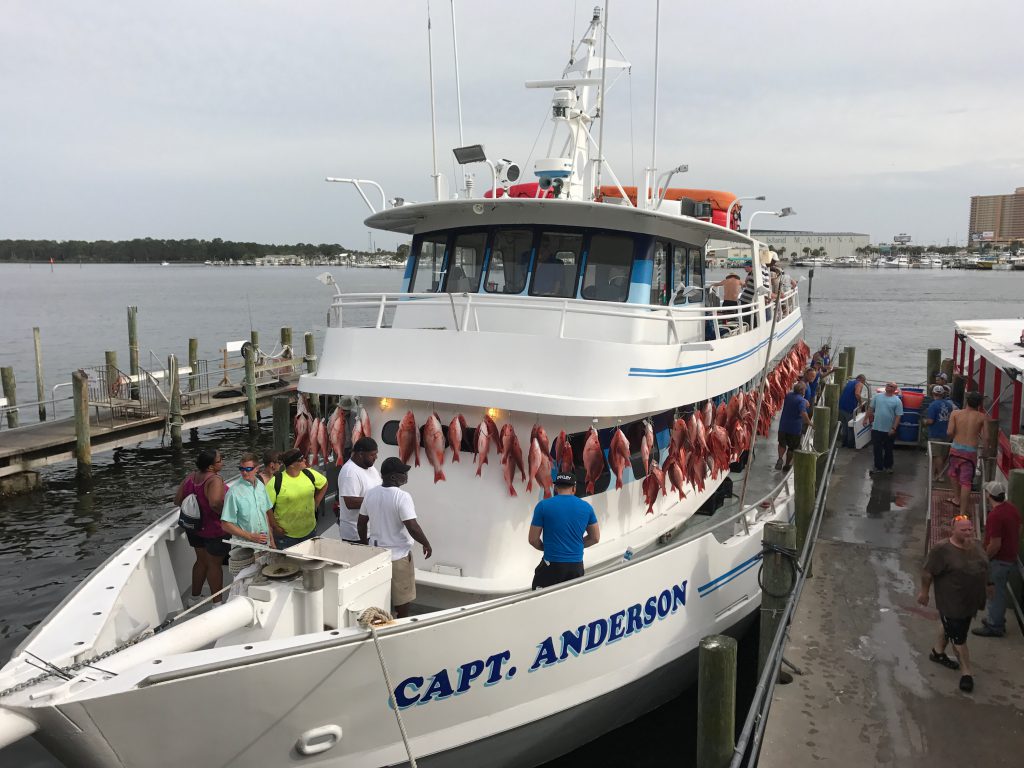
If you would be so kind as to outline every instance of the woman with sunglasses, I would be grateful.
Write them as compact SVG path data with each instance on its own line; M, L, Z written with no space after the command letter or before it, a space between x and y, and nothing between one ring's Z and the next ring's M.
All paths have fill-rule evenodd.
M258 463L255 453L244 453L238 467L242 478L230 488L225 498L221 519L222 528L227 533L254 543L273 545L273 539L268 522L267 513L272 506L265 486L257 473Z
M273 507L268 516L278 549L284 549L313 537L316 530L316 511L327 492L327 480L324 475L308 467L305 455L298 449L292 449L283 453L282 462L285 468L275 476L267 487L267 492Z

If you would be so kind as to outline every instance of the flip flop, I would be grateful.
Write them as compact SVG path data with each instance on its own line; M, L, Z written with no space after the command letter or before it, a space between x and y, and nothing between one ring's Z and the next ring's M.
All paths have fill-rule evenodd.
M972 692L974 687L973 678L971 675L964 675L960 678L959 685L960 690L968 693Z
M938 653L931 648L929 658L932 662L934 662L953 670L957 670L961 667L958 662L952 659L944 652Z

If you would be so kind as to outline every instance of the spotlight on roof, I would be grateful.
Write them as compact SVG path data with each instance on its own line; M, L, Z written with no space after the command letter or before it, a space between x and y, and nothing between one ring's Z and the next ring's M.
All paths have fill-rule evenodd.
M487 161L487 156L482 144L478 144L455 148L454 147L453 152L458 163L461 165Z

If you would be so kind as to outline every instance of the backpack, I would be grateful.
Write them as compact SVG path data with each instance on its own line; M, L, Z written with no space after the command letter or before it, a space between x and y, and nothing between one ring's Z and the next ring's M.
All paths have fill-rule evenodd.
M282 472L278 472L274 477L275 505L276 507L276 498L280 493L283 481ZM302 470L302 472L313 485L315 491L315 479L311 470L307 468Z
M202 515L201 508L199 504L197 494L195 490L183 498L179 508L179 512L178 525L188 531L195 532L199 530L202 524ZM201 488L205 486L205 482L197 487ZM197 488L195 485L193 479L193 489Z

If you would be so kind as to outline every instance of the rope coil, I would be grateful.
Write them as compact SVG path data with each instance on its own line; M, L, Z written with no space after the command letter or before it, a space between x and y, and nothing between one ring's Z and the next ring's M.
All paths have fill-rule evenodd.
M762 558L757 577L758 586L764 594L777 599L786 598L791 594L797 582L797 575L803 571L798 561L798 550L777 545L762 541ZM768 590L765 586L763 576L765 556L775 553L782 556L789 567L790 575L789 586L782 593L775 593Z

